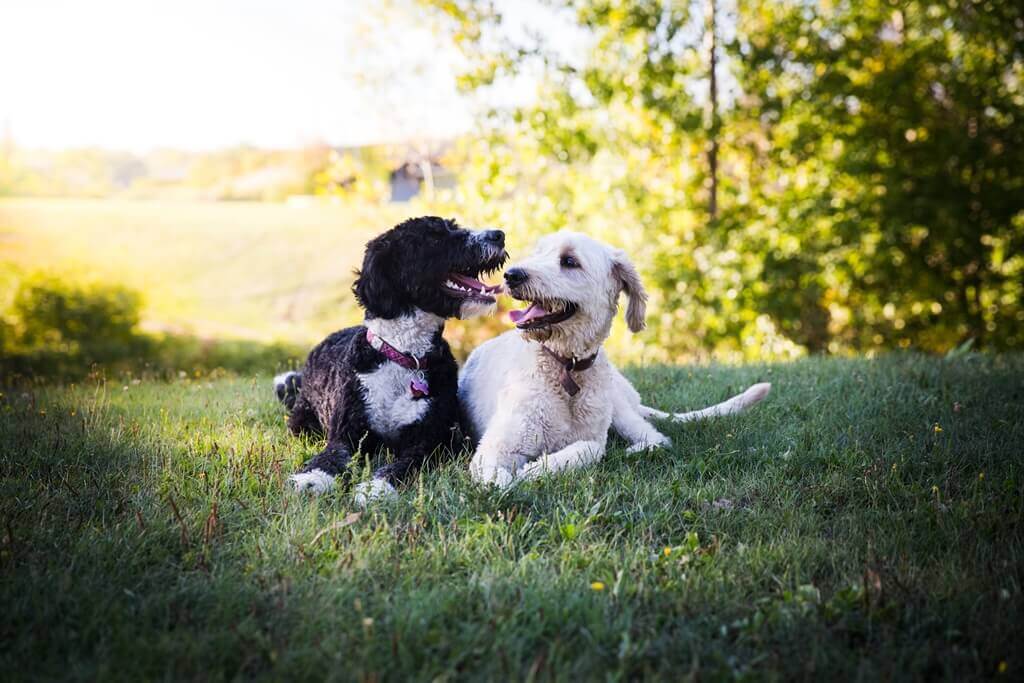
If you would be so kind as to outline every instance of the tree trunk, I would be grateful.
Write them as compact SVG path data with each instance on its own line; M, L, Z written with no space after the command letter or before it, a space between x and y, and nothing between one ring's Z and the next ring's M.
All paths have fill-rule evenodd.
M716 25L717 4L716 0L707 0L706 16L707 32L709 47L709 100L708 105L710 113L709 120L709 140L708 157L710 186L709 191L709 215L712 221L717 218L718 166L718 136L719 132L717 78L716 70L717 62L716 50L717 46Z
M423 178L423 188L426 199L430 201L434 201L434 194L435 188L432 167L432 160L428 157L425 159L420 161L420 167Z

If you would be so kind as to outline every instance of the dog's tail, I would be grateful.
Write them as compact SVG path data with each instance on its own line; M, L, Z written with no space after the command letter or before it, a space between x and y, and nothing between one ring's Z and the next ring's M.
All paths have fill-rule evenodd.
M284 405L287 410L291 411L295 404L300 392L302 384L302 376L300 372L290 371L275 376L273 381L275 393L279 401Z
M669 413L646 406L640 406L640 412L643 417L667 418L677 422L690 422L715 417L740 413L764 399L768 394L771 388L771 383L759 383L752 386L742 393L732 397L723 402L703 409L682 413Z

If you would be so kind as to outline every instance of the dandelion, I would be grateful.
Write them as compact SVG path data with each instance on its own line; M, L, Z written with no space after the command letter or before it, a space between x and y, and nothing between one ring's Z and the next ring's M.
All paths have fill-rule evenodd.
M671 554L673 548L669 547L665 547L663 550L663 555L667 557Z
M605 584L600 581L595 581L590 584L591 589L598 592L605 590Z
M937 423L935 423L933 430L936 433L941 433L943 430L941 426Z

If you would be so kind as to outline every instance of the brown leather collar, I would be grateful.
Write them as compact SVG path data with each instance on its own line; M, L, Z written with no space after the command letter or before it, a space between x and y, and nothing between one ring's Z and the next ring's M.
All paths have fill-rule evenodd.
M576 371L582 371L591 367L597 358L599 351L586 358L578 359L574 357L566 358L556 353L542 343L540 348L561 365L560 382L563 388L570 396L574 396L580 391L580 387L575 381L570 373Z

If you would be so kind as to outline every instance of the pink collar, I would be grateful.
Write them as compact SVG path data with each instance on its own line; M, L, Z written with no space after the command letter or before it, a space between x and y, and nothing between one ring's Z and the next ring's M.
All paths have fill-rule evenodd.
M407 369L422 370L428 368L428 362L426 356L422 357L418 357L407 354L397 349L367 328L366 334L366 338L369 344L389 360Z

